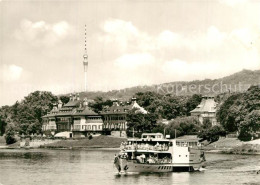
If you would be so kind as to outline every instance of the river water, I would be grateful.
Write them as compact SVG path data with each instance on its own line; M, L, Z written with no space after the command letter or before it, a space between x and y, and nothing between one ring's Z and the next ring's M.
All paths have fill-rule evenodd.
M0 149L0 185L39 185L43 184L68 185L72 184L79 185L95 185L99 184L106 185L120 184L129 185L145 184L154 185L176 185L182 184L186 185L229 184L235 184L256 185L260 184L260 175L256 173L260 168L260 155L235 155L213 154L206 154L207 164L206 170L199 172L191 172L148 174L136 174L118 175L113 164L113 160L114 154L118 151L92 150L49 150L45 149L23 150L14 150Z

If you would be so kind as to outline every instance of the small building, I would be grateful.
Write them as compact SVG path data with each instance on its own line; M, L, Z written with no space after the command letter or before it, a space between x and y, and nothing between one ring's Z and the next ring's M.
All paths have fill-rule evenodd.
M217 103L215 101L213 96L203 96L202 99L201 103L193 110L191 112L190 110L191 116L196 116L202 125L205 119L209 119L212 124L212 126L217 125L216 114L216 109Z

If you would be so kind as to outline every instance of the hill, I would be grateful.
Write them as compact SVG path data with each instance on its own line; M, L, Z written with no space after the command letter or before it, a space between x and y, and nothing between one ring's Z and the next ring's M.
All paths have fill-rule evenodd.
M189 82L182 81L166 83L156 85L146 86L137 86L118 90L114 90L106 92L99 91L91 92L79 92L80 98L87 97L89 99L93 99L99 95L105 99L111 99L115 98L123 101L127 101L132 98L135 93L140 92L145 92L149 91L156 92L162 94L188 95L196 94L209 95L214 95L221 94L227 92L242 92L248 89L252 85L256 85L260 84L260 70L243 70L236 73L222 78L216 79L210 79L189 81Z

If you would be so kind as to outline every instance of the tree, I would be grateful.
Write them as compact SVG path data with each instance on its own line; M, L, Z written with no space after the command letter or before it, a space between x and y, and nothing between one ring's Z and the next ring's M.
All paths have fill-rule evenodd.
M16 142L15 135L15 125L13 123L9 123L6 128L5 138L6 140L6 144L12 144Z
M209 118L205 118L204 120L203 118L203 123L202 128L204 129L208 129L212 127L212 124Z
M107 106L112 106L113 102L110 100L102 100L104 99L100 96L98 96L94 99L94 103L89 103L89 107L90 107L92 108L94 112L98 113L103 110L104 107Z
M166 134L170 134L172 138L175 137L175 131L177 137L185 135L193 135L198 133L201 128L199 124L199 122L195 117L191 116L187 117L178 117L170 122L166 127Z
M195 94L191 96L187 101L186 105L185 105L187 109L186 114L188 116L190 115L190 111L191 111L197 107L200 103L202 99L202 95L200 94Z
M59 98L63 104L65 104L69 102L70 98L69 96L63 95L59 97Z
M139 134L146 132L150 133L156 126L156 119L157 119L156 115L151 113L145 114L144 114L137 109L135 108L131 109L133 110L128 111L128 113L126 117L126 120L128 124L127 133L130 137L132 135L131 133L133 129L139 133L135 136L141 135Z
M217 112L217 118L218 120L224 128L226 130L229 132L233 132L238 130L236 119L239 116L237 115L239 112L239 108L236 104L238 101L242 96L242 95L240 92L239 94L235 94L230 96L220 107L220 108Z
M6 127L9 122L12 122L11 115L12 117L12 107L10 106L2 106L0 109L0 134L1 136L5 133Z
M245 93L241 93L232 95L228 97L226 101L221 105L219 110L217 112L217 118L218 120L225 129L226 131L230 132L239 131L239 139L244 140L250 140L253 136L256 131L258 131L257 112L260 108L260 87L258 86L251 86Z
M162 118L170 120L175 118L179 116L185 116L190 115L190 111L193 109L200 103L201 99L201 95L194 95L190 97L188 96L176 96L172 94L167 94L163 95L153 92L140 92L135 94L135 96L137 99L137 103L141 106L143 107L150 112L154 113L155 114L160 118Z
M241 122L239 131L240 130L238 138L241 140L246 141L252 140L251 139L252 137L253 139L256 131L260 131L260 110L254 110L246 116L244 120L244 121Z
M53 107L53 104L58 102L58 98L51 93L52 92L40 91L36 91L32 93L31 93L27 96L20 102L16 102L13 106L11 106L7 109L5 109L5 119L7 124L12 124L20 134L40 133L41 131L42 116L46 115ZM2 109L3 111L3 106Z
M204 140L206 140L210 142L214 142L218 140L220 136L225 136L226 134L226 132L222 126L216 125L214 126L209 129L204 129L200 131L202 132L199 132L198 136Z
M5 117L5 113L3 109L1 107L0 112L0 136L2 136L5 132L5 128L7 125L6 118Z

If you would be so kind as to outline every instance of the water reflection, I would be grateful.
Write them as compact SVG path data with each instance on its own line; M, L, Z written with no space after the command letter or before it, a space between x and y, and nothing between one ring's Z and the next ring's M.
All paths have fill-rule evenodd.
M35 184L58 184L67 185L74 184L81 185L89 184L93 185L102 184L108 185L119 184L135 185L140 184L158 185L171 184L197 185L206 184L260 184L260 175L256 174L257 170L260 170L260 156L243 156L211 154L207 154L207 166L205 171L188 173L149 173L141 174L135 173L118 175L116 168L113 165L113 158L115 151L96 151L74 150L0 150L0 184L8 185L9 184L26 184L30 185Z
M134 184L138 183L140 184L143 182L148 182L152 179L153 179L153 183L151 184L164 184L161 182L167 182L167 184L190 184L190 175L191 173L186 172L174 173L168 172L170 173L134 173L120 174L116 173L115 176L115 181L118 182L123 183L127 183L131 182ZM199 172L191 172L194 173L201 173Z

